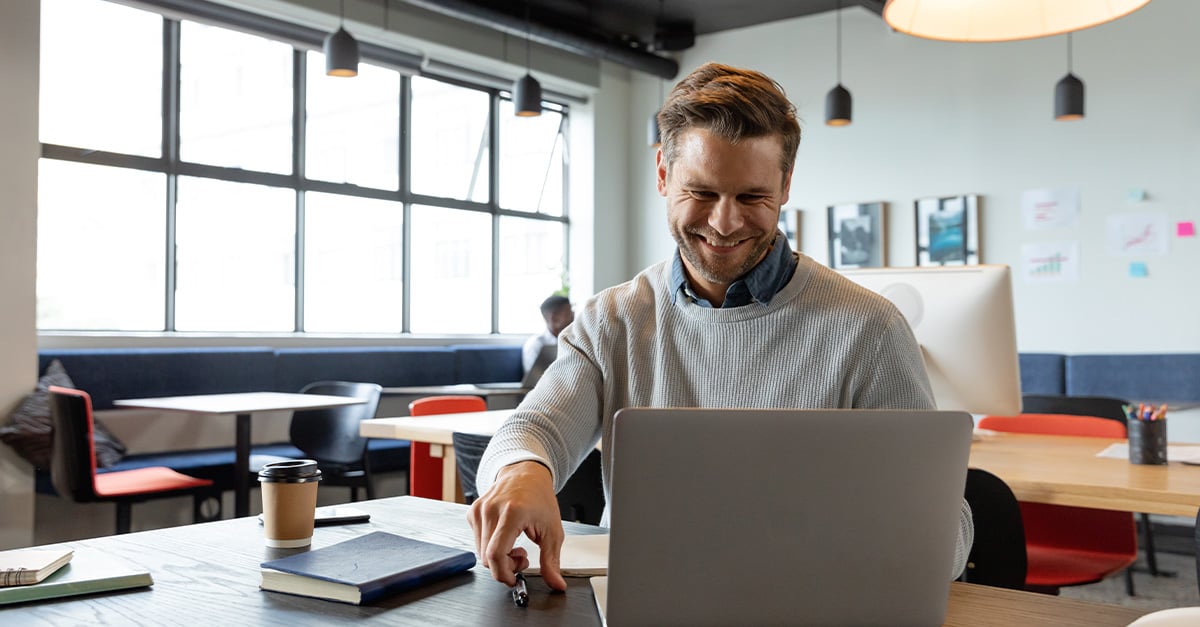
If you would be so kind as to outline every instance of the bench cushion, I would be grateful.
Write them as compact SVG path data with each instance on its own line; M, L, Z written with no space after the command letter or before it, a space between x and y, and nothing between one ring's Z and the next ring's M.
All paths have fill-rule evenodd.
M519 381L523 378L522 351L521 346L503 345L458 345L449 347L454 351L457 377L454 383L473 383Z
M1051 395L1066 395L1065 363L1066 356L1061 354L1041 353L1020 353L1019 358L1019 364L1022 394Z
M1126 399L1132 402L1200 402L1200 353L1185 354L1101 354L1068 356L1066 362L1066 376L1067 394L1074 396L1111 396Z
M312 382L326 380L337 380L375 383L385 387L391 387L446 384L455 380L453 351L444 347L341 347L337 348L286 348L277 350L274 391L293 392Z
M44 350L39 353L39 374L54 359L60 360L77 388L89 392L96 410L113 408L113 400L124 399L211 393L228 393L273 390L275 375L275 351L268 347L224 347L218 348L75 349Z

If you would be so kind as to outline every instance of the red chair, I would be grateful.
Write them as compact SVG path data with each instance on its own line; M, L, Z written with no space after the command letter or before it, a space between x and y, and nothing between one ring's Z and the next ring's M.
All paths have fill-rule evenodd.
M413 442L411 446L409 474L410 480L409 495L440 500L442 496L442 459L433 457L430 453L430 444ZM487 407L486 402L483 398L475 396L446 395L421 398L411 402L409 406L410 415L417 416L485 411Z
M148 467L114 472L97 473L93 434L93 412L90 396L84 391L54 386L48 388L54 430L51 469L52 484L61 496L75 502L113 502L117 505L116 532L123 535L131 530L131 505L151 499L191 495L194 501L193 516L195 521L205 520L202 510L203 502L211 496L219 498L212 481L188 476L163 466Z
M1136 560L1138 552L1133 513L1087 508L1020 502L1026 542L1028 563L1025 583L1028 590L1056 593L1059 587L1094 583L1131 566ZM1111 438L1126 438L1125 424L1113 420L1089 416L1050 414L1023 414L1016 416L987 416L980 420L979 428L1007 432L1085 436ZM1133 595L1132 579L1126 570L1126 588Z

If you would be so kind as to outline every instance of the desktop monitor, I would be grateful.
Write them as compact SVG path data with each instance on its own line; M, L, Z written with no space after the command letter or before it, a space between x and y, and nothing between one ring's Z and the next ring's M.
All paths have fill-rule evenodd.
M975 414L1014 415L1021 412L1021 391L1010 273L1009 267L1001 265L910 268L882 268L839 270L845 277L886 297L896 305L906 318L920 345L938 409L966 411Z

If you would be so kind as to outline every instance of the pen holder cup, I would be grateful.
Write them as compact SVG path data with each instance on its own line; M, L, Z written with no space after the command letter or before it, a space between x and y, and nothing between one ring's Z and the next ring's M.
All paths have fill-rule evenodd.
M1158 420L1129 420L1127 426L1129 457L1130 462L1134 464L1162 465L1167 463L1167 427L1165 418Z

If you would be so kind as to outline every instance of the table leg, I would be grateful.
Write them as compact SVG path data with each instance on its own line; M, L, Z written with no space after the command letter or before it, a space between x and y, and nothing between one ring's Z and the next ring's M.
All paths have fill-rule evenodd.
M250 475L249 468L251 441L251 413L239 413L236 417L235 464L234 474L235 488L235 517L245 517L249 515L249 487Z
M448 445L443 447L442 466L442 501L462 503L463 499L461 492L461 488L457 473L457 465L453 446Z

